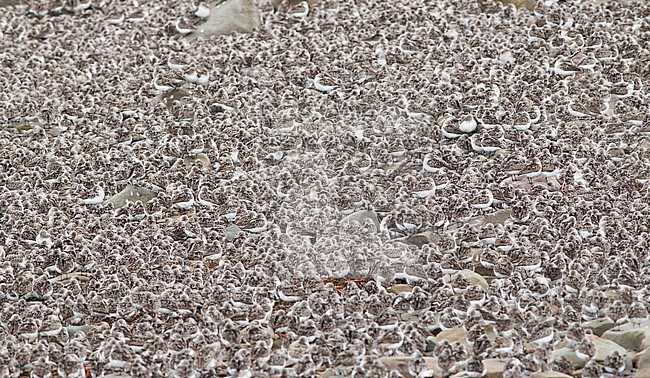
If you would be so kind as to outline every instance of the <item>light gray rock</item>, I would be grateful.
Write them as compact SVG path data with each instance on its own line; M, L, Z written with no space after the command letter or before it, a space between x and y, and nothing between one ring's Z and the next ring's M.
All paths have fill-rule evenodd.
M458 342L459 343L466 343L467 337L467 333L462 326L458 326L442 331L435 336L438 341L446 340L450 343Z
M625 348L610 340L604 339L594 335L586 336L596 345L596 353L595 360L602 363L607 357L608 355L613 354L614 351L618 351L622 356L627 356L627 351ZM565 347L553 351L552 355L552 359L556 359L563 355L575 368L581 368L585 365L585 361L581 360L577 357L575 351L571 348ZM626 359L626 365L628 368L632 366L632 360L628 357Z
M571 376L560 372L552 371L547 371L543 372L536 372L531 374L529 378L571 378Z
M485 215L479 215L472 218L467 222L471 224L479 227L488 224L498 225L502 225L508 220L509 220L512 214L512 209L502 209L493 213Z
M233 32L242 33L250 33L256 28L261 25L261 14L259 9L253 0L230 0L215 7L210 10L210 15L206 21L197 27L197 30L188 35L188 40L202 36L219 35L229 34Z
M107 200L106 203L112 204L116 208L120 208L125 206L129 202L135 203L136 202L140 202L144 204L156 196L155 192L151 190L143 188L132 186L134 185L127 185L127 187Z
M211 167L211 163L209 157L204 153L198 153L198 154L190 156L183 158L183 162L186 167L190 166L196 162L200 162L201 165L205 168L209 168Z
M377 213L373 211L365 210L359 210L348 215L341 220L339 224L348 224L352 222L364 223L368 220L372 221L378 231L380 224Z
M74 326L70 325L72 326L67 326L65 327L70 337L74 336L77 333L81 331L85 333L88 333L91 329L92 326L86 325Z
M409 285L405 284L397 284L388 288L387 291L390 293L398 294L406 292L411 292L413 288Z
M649 320L637 326L635 326L629 323L610 329L602 334L603 338L613 341L629 350L640 351L650 347L650 320Z
M601 319L597 319L590 321L581 323L581 326L585 329L590 329L594 335L598 336L602 336L606 331L615 327L615 323L603 318L599 318Z
M421 247L426 244L429 244L430 242L429 238L427 233L419 233L417 234L412 235L405 237L392 240L390 241L395 242L400 242L409 245L414 245L418 247Z
M485 378L501 378L505 369L506 361L498 359L487 359L483 361L483 363L486 369L486 373Z
M611 354L615 351L617 351L623 356L627 356L627 350L623 347L616 343L610 340L608 340L592 335L593 336L588 336L590 339L596 346L597 351L595 359L600 362L606 360L607 356ZM626 359L626 365L631 368L631 359Z
M342 374L336 370L331 368L328 368L320 374L320 378L341 378L345 376L346 375Z
M226 239L224 240L228 241L231 241L243 230L238 226L233 224L228 226L224 228Z

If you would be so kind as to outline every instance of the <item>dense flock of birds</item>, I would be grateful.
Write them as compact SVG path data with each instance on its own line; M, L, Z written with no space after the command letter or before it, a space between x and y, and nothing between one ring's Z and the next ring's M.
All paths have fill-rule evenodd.
M409 373L424 376L431 373L423 357L437 356L437 369L448 374L464 371L472 378L483 375L485 357L507 360L504 377L518 377L549 368L573 374L574 367L565 358L553 359L550 352L562 342L573 347L586 364L582 377L630 372L619 353L595 362L593 345L580 322L601 318L638 324L647 319L650 302L650 214L649 3L537 2L532 11L489 1L364 1L262 6L262 25L253 32L191 40L185 37L206 15L207 5L161 0L88 2L31 1L0 13L0 376L79 377L123 372L135 376L315 376L329 367L342 376L400 376L383 365L379 356L409 356ZM468 331L465 344L435 339L437 332L458 326ZM455 274L462 269L482 271L490 283L486 288ZM497 212L509 214L503 222L474 222ZM395 294L389 286L407 282L413 290ZM426 243L408 243L416 235L425 235Z

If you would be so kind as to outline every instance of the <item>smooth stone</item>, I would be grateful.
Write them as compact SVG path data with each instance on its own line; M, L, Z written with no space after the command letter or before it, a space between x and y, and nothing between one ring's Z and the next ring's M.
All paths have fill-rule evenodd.
M385 357L382 357L378 360L386 367L388 371L395 370L402 374L405 377L415 377L410 374L408 368L408 364L411 358L410 356L389 356ZM434 378L443 377L443 372L437 365L437 358L433 357L423 357L426 363L428 369L434 373Z
M421 315L417 312L414 312L410 313L400 313L400 317L403 321L407 323L410 322L417 322L420 316Z
M457 326L450 329L445 330L436 335L436 339L439 341L446 340L451 343L456 342L461 342L466 343L467 336L467 332L461 326Z
M235 225L230 225L226 227L225 226L224 232L225 230L225 240L228 241L232 241L242 230L239 226Z
M130 202L134 203L136 202L140 202L144 204L156 196L156 192L144 188L136 187L132 185L127 185L127 187L107 200L106 203L111 204L116 208L120 208L126 206L126 204Z
M627 350L623 347L613 341L604 339L594 335L588 335L587 337L595 344L597 349L597 353L595 359L598 361L604 361L608 355L612 354L614 351L618 351L622 356L627 356ZM631 360L626 360L626 365L631 367Z
M442 233L437 230L433 229L427 229L419 233L411 235L413 236L394 239L391 241L400 241L408 244L419 245L415 243L421 243L422 245L430 243L435 243L439 242L442 237ZM454 225L450 225L446 230L450 232L459 228Z
M502 378L505 368L506 363L500 360L496 359L488 359L483 361L484 366L486 370L486 375L482 376L482 378ZM460 371L449 378L469 378L467 371Z
M192 156L188 156L184 158L183 159L184 165L187 167L191 166L195 162L197 161L201 163L201 165L205 168L210 168L210 160L208 156L204 153L199 153L197 154Z
M391 240L391 242L400 242L409 245L413 245L419 247L421 247L426 244L429 244L430 242L429 238L426 233L420 233L412 235L405 237L399 238Z
M467 269L463 269L452 276L452 281L459 275L463 276L464 278L468 280L471 284L479 286L487 290L489 285L486 279L482 276L477 273Z
M261 25L261 14L259 9L253 0L230 0L210 9L210 15L206 21L197 27L196 31L187 36L191 39L200 36L222 35L229 34L233 32L242 33L250 33L256 28Z
M468 223L479 227L488 224L499 225L503 225L508 220L509 220L512 214L513 213L511 209L502 209L496 211L496 212L484 215L479 215L471 218Z
M67 326L65 327L70 337L74 336L78 332L82 331L85 333L89 333L87 332L91 329L91 325L81 325L79 326Z
M587 335L588 339L595 344L597 352L595 358L596 361L603 362L607 357L609 355L616 351L621 355L626 357L626 365L628 368L632 366L632 360L628 356L627 350L623 347L612 341L601 338L595 335ZM561 356L565 357L575 368L581 368L585 365L585 361L580 360L576 355L575 350L571 348L565 347L563 348L559 348L552 352L552 358L555 359Z
M89 274L81 272L71 272L73 273L68 273L57 276L50 279L49 278L49 282L54 283L68 284L74 277L80 282L88 282L91 278Z
M501 378L505 369L506 362L499 359L487 359L483 361L484 367L485 367L487 372L484 378Z
M404 284L395 284L387 289L388 293L398 294L412 291L412 287L410 285Z
M639 358L637 365L637 370L633 378L646 378L650 377L650 349L646 349L643 353Z
M320 378L336 378L343 377L337 371L331 368L328 368L319 375Z
M376 212L367 210L360 210L350 214L345 217L339 222L341 225L346 224L353 222L363 223L370 219L374 225L378 232L380 223Z
M639 326L628 323L622 325L611 329L603 333L602 337L615 342L620 345L629 350L640 351L650 347L650 319Z
M599 318L591 321L581 323L582 328L590 329L594 335L598 336L602 336L606 331L615 327L615 324L608 320L603 318Z
M560 372L552 371L547 371L543 372L536 372L531 374L529 378L572 378L572 376Z

